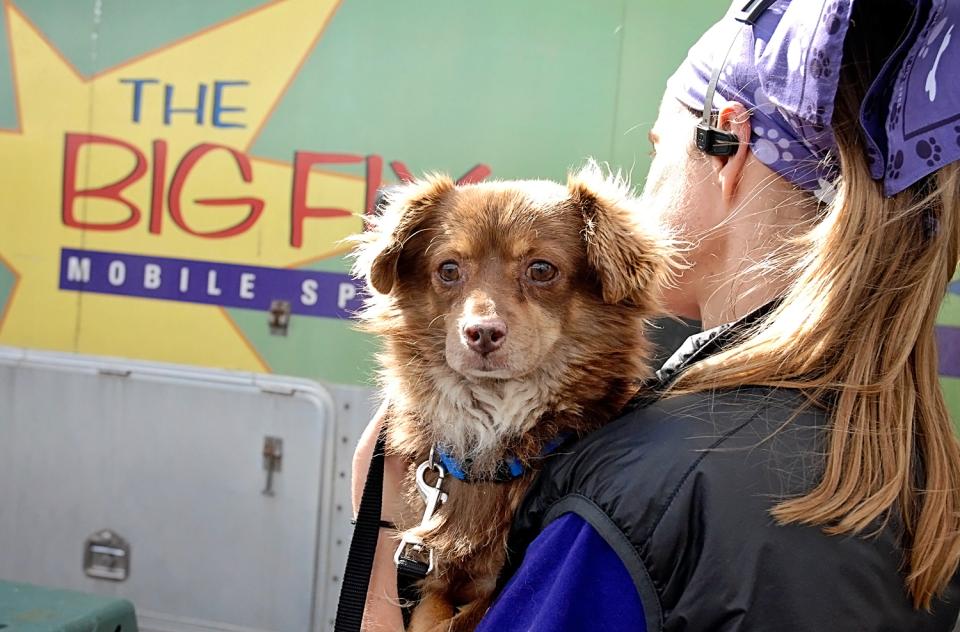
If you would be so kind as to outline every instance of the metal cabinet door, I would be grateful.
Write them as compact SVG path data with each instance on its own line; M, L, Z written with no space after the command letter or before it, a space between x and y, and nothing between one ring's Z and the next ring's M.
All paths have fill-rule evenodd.
M327 569L329 549L323 542L325 526L330 524L334 427L331 399L320 385L304 380L0 348L0 578L125 597L135 603L143 631L273 630L303 632L315 628L318 569ZM83 549L88 536L108 527L129 542L130 575L122 582L88 577L83 570ZM264 438L282 438L281 470L273 476L273 495L265 495Z

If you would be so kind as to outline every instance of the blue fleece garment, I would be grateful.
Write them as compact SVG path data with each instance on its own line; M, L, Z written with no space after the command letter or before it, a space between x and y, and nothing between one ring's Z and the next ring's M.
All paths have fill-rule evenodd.
M602 630L616 632L646 632L643 608L633 581L618 556L594 529L577 514L567 513L551 523L530 545L522 563L477 628L476 632L532 631L541 632L569 632Z

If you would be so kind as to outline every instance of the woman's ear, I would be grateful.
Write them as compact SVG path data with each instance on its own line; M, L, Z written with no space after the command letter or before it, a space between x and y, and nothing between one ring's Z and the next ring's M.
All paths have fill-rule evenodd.
M568 176L568 188L571 201L581 214L584 224L583 232L588 262L600 281L603 301L610 304L623 304L643 308L651 312L658 309L657 298L660 294L660 288L672 278L674 257L673 249L670 241L653 229L641 226L636 219L637 208L631 208L626 184L617 176L604 177L597 165L590 165L578 173Z
M717 123L720 129L735 134L739 140L739 145L735 154L731 156L718 156L712 157L718 176L723 201L728 205L732 204L737 194L739 185L750 149L751 131L750 116L744 105L737 102L731 102L720 110Z
M455 183L447 175L431 175L423 179L388 191L381 213L368 219L370 227L368 231L354 238L357 245L354 251L355 260L353 270L355 276L366 279L369 285L380 294L389 294L397 282L397 264L406 242L422 228L432 212L450 192L454 191Z

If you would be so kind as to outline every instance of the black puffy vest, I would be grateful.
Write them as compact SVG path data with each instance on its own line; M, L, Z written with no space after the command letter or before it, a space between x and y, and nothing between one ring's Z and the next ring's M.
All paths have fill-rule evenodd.
M931 612L914 610L904 590L903 555L896 518L888 520L876 537L827 536L817 527L775 524L769 511L779 500L808 491L819 480L825 448L825 414L791 391L744 387L736 391L675 396L639 403L617 420L551 457L517 512L510 536L510 561L501 578L501 584L518 568L528 543L554 519L571 511L590 523L621 558L642 599L649 632L764 631L775 632L952 631L960 603L960 584L956 577ZM720 348L732 333L725 327L694 338L660 370L664 382L686 364Z

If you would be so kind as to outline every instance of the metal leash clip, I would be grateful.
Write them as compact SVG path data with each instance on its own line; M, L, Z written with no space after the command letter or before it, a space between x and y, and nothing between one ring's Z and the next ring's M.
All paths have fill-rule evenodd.
M428 460L419 465L416 472L416 480L419 491L425 503L425 509L419 526L424 527L430 522L440 505L448 500L448 495L441 490L446 471L442 464L434 461L434 451L432 447ZM394 561L397 566L418 575L425 576L433 570L435 561L433 549L425 546L423 539L419 536L405 532L401 537L401 541L394 556ZM432 485L425 480L425 472L430 469L436 470L437 476L436 482ZM419 557L426 557L426 564L405 554L408 546Z

